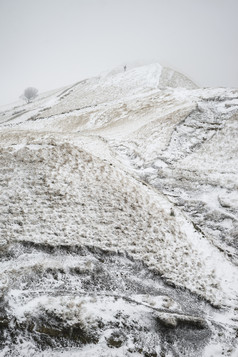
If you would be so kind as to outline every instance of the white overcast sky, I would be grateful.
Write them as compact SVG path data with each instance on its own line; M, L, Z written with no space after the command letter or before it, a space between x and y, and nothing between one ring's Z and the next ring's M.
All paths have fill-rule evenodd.
M223 86L238 87L238 0L0 0L0 105L18 100L24 89L29 86L37 87L40 92L56 88L76 82L81 79L96 75L113 67L138 60L143 61L159 62L163 65L169 66L187 75L201 86Z

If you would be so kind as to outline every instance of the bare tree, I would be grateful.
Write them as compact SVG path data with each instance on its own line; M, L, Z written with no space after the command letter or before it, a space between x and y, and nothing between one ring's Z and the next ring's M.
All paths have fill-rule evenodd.
M27 103L30 103L38 94L38 90L36 88L32 87L29 87L25 89L23 95L20 97L25 100L26 100Z

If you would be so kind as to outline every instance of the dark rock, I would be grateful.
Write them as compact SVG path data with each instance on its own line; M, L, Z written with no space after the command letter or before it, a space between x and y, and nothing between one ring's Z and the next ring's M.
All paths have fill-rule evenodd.
M127 338L125 334L122 330L115 330L115 332L114 330L108 339L107 337L107 345L112 348L118 348L120 347L126 342Z

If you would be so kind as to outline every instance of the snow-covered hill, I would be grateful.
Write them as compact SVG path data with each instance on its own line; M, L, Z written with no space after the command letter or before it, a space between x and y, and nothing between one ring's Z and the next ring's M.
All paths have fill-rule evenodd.
M237 356L238 313L237 235L238 223L237 159L238 141L238 90L218 88L199 89L185 76L156 64L146 66L122 68L62 89L43 94L27 106L20 103L0 111L0 157L1 233L0 244L1 266L0 356L160 356Z

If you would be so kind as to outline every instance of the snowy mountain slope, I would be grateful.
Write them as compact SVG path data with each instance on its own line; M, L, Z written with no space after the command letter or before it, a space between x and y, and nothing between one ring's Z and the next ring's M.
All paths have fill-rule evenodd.
M44 96L33 103L1 113L0 131L1 239L1 310L0 323L3 331L0 338L3 356L36 354L48 356L56 353L104 356L213 356L231 356L235 349L237 330L238 293L237 268L237 133L238 91L233 89L191 89L189 80L177 73L155 64L93 78Z
M41 140L32 140L30 144L18 149L11 152L9 147L1 153L4 160L1 165L4 174L2 178L8 185L7 190L2 190L3 197L2 201L7 201L11 212L7 211L2 217L2 224L7 227L5 232L6 244L20 240L54 245L65 244L77 244L98 246L103 249L125 251L134 258L144 261L148 267L154 268L177 285L185 286L215 304L226 303L227 288L231 297L232 285L235 278L232 266L227 262L227 274L228 287L224 286L224 293L221 287L217 288L222 281L225 273L221 270L219 278L215 274L220 272L216 266L217 262L205 263L211 254L217 255L217 261L221 260L226 263L214 247L206 243L177 209L172 217L170 213L173 207L166 199L130 177L125 176L118 170L103 162L99 162L90 155L67 144L56 143L50 139L46 143L42 137ZM108 180L111 184L105 190L105 184ZM78 216L76 206L82 210ZM197 265L197 270L191 268ZM69 218L65 223L65 216ZM12 222L8 220L12 216ZM6 172L10 172L9 177Z
M35 120L42 117L49 117L66 113L77 114L80 109L80 115L82 110L93 109L98 106L126 100L130 97L135 97L143 95L164 86L173 86L177 84L177 81L173 81L173 77L180 76L180 84L184 87L196 87L190 80L180 74L162 67L158 64L152 64L148 66L142 66L138 68L133 68L129 71L123 72L123 67L116 75L109 74L81 81L74 85L57 92L52 97L53 101L47 102L45 96L40 96L36 102L31 103L29 108L33 111L28 110L29 114L27 119L31 118ZM7 123L7 118L11 118L11 126L20 122L12 119L15 113L10 112L2 112L4 122ZM21 110L25 109L24 105ZM1 112L0 114L0 122L1 120ZM27 120L23 116L22 119Z
M133 145L129 139L122 142L119 147L117 142L114 147L125 156L134 157L134 166L142 178L146 180L155 187L167 194L171 200L183 208L195 224L205 233L212 238L214 243L228 253L231 257L237 261L237 214L238 210L237 195L237 134L237 93L232 93L234 99L229 111L223 109L227 104L212 103L201 101L197 102L199 106L175 125L168 141L161 147L161 133L163 136L164 124L159 127L151 124L133 136ZM221 201L223 196L227 196L226 205ZM176 118L175 112L172 119Z

